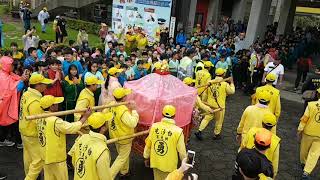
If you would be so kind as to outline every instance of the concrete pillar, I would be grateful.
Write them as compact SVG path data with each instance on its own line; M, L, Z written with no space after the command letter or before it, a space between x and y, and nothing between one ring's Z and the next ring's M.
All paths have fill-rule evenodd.
M190 7L188 16L188 20L187 24L186 31L188 34L191 34L194 27L195 16L196 12L197 0L190 0L190 2L189 7Z
M217 28L217 24L218 25L221 13L222 4L222 0L209 0L209 4L207 18L207 26L209 23L213 23Z
M276 8L276 12L275 13L273 22L279 22L281 9L281 5L283 1L284 0L278 0L277 7Z
M264 37L264 33L266 32L267 21L269 21L265 18L268 17L270 11L271 1L272 0L253 0L251 8L249 20L247 29L245 43L247 49L256 39L259 35L262 39Z
M234 1L234 3L232 13L232 19L233 19L235 23L239 21L243 22L244 20L245 13L246 9L247 0L238 0Z
M278 28L277 30L277 34L283 34L291 32L293 27L292 28L293 24L294 16L295 16L296 4L297 0L282 0L281 7L279 22Z
M273 24L276 11L277 7L277 5L280 0L272 0L271 6L270 9L268 18L268 22L267 25L269 25Z

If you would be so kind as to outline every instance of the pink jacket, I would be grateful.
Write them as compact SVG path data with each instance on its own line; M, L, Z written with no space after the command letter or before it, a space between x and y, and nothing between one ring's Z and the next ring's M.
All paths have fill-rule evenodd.
M0 71L0 85L1 83L0 90L0 126L7 126L17 121L18 120L19 104L19 98L17 90L17 86L21 79L20 76L16 75L17 74L12 73L12 68L11 68L13 61L13 59L9 57L4 56L0 60L2 67Z

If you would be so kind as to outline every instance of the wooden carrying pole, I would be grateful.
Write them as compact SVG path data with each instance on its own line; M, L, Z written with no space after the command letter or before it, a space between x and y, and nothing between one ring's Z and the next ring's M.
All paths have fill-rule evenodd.
M124 136L117 138L107 140L107 144L111 144L122 140L125 140L133 138L140 136L147 135L149 132L149 130L144 130L146 131L140 131L142 132L135 133L131 135ZM80 131L78 131L78 134L82 135L86 134Z
M213 113L218 112L223 110L223 108L217 108L216 110L215 108L213 112L209 112L201 114L202 115L209 115Z
M27 120L33 120L43 118L54 116L62 116L77 113L85 112L87 109L88 108L84 108L82 109L78 109L63 111L48 113L41 114L29 116L26 117ZM117 106L123 105L127 105L129 103L127 102L121 102L123 103L118 103L110 105L96 106L90 108L94 111L99 110L100 110Z
M231 78L230 77L225 79L219 80L213 80L209 81L206 85L197 86L196 88L200 88L210 86L212 84L214 84L224 82L230 80Z

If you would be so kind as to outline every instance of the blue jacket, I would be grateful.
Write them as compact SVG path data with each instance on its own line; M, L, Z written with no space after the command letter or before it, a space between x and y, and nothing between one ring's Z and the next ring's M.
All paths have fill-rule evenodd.
M118 80L122 87L123 85L124 87L124 84L127 80L126 74L125 73L121 73L118 78Z
M77 66L78 72L78 74L83 74L83 69L81 63L79 61L75 61L69 62L65 60L64 60L62 64L62 68L63 72L65 75L68 74L68 70L70 65L73 64L76 66Z
M134 68L134 73L135 71L134 79L137 80L147 75L147 71L145 69L139 70L137 66L135 67Z
M185 34L181 33L179 33L178 35L177 33L176 40L176 44L183 45L185 45L187 40L187 38Z
M31 56L30 56L26 58L23 65L25 67L23 68L33 67L35 63L35 58Z

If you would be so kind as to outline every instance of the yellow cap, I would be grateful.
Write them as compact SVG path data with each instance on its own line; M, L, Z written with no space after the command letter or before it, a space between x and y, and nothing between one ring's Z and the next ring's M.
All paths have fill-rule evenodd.
M161 69L162 65L162 63L161 62L157 62L154 64L154 68L157 70Z
M176 110L176 108L174 106L170 105L166 105L163 109L163 116L171 118L169 117L171 117L175 116Z
M263 128L259 130L255 135L255 139L256 143L260 145L265 146L265 147L270 145L271 143L272 133L268 130Z
M266 114L265 114L263 118L263 122L262 120L263 124L265 124L267 126L272 127L276 125L277 123L276 116L274 114L270 113Z
M203 61L204 65L204 67L214 67L214 66L211 61Z
M31 85L38 84L52 84L53 82L53 80L45 78L43 75L39 74L32 74L29 80L29 84L33 84Z
M43 10L47 10L47 7L44 7Z
M219 76L224 74L226 72L225 69L219 68L217 70L216 68L215 74Z
M132 93L132 90L131 89L121 88L117 88L113 91L113 95L116 99L120 99Z
M114 115L110 112L106 113L98 112L94 112L96 113L91 114L88 119L87 121L90 126L95 129L97 129L101 127L107 122L111 120L112 120L113 116Z
M187 78L184 78L183 82L187 85L190 86L188 85L192 85L191 84L196 82L197 81L189 77L185 77Z
M64 97L55 97L51 95L45 95L47 96L43 96L40 100L40 106L44 109L46 109L52 106L52 105L62 103L64 101Z
M103 84L104 81L100 80L95 76L91 75L93 76L88 76L85 80L85 84L88 85Z
M123 72L123 69L119 69L115 67L113 67L108 70L108 74L113 75L117 74L115 73L119 73Z
M257 96L256 94L258 100L264 102L269 102L271 98L271 94L267 91L261 91L257 92Z
M267 73L266 79L267 81L274 82L276 79L277 78L275 74L273 73L269 73L268 75Z

